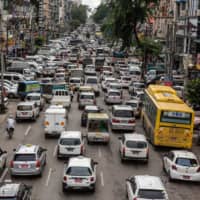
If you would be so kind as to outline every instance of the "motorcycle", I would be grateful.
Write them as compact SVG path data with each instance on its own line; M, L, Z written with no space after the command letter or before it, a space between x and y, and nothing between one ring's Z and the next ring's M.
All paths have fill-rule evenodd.
M11 128L7 129L7 132L9 139L12 139L12 137L14 133L14 128Z

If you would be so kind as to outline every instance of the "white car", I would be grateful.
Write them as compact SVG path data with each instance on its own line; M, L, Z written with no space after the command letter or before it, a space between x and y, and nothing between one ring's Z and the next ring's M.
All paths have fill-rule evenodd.
M131 106L133 108L135 117L139 118L141 114L142 104L138 99L130 99L132 100L125 101L125 103L123 104Z
M93 159L87 157L79 156L78 157L74 157L69 159L68 164L67 163L64 167L63 175L62 186L63 192L70 189L86 189L90 190L94 192L95 191L96 177L96 168L97 162L94 162Z
M98 82L98 77L96 76L89 76L85 77L85 85L92 86L94 90L96 96L99 96L100 94L100 92Z
M135 134L124 134L122 135L124 136L120 137L119 136L120 144L119 150L120 152L121 161L128 160L141 160L147 162L148 162L149 154L149 150L148 143L145 136L141 134L133 133Z
M105 91L107 87L107 84L112 82L116 82L116 78L112 77L106 77L104 81L101 82L101 86L103 91Z
M131 77L125 76L121 76L120 81L122 85L123 88L128 88L131 83L132 80Z
M114 130L119 130L134 131L135 129L135 119L134 112L131 106L123 105L115 105L112 107L111 116L111 129Z
M131 177L127 179L126 180L126 188L128 200L169 200L168 195L164 186L160 178L155 176L145 175L139 175Z
M84 154L85 149L84 144L84 142L82 134L80 131L66 131L62 132L58 141L57 152L57 157L59 158L64 157L68 157L73 156L80 155Z
M27 95L25 99L26 101L30 101L35 102L40 109L41 110L43 110L45 102L44 99L40 93L31 93L27 94Z
M106 104L121 104L122 102L122 92L119 90L109 89L111 90L107 90L109 91L105 94L104 101Z
M21 102L19 103L18 103L16 111L16 121L30 119L35 121L39 115L39 108L35 102Z
M184 150L173 150L163 157L163 167L169 177L169 180L178 179L178 180L191 181L200 181L200 165L198 160L196 156L192 152Z

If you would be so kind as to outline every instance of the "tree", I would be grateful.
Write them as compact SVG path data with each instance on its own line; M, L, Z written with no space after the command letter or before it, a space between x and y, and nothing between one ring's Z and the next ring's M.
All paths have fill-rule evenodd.
M87 11L88 7L84 5L77 6L76 4L73 4L71 11L71 17L70 24L73 31L75 29L82 24L85 24L87 19Z
M143 24L151 14L153 10L151 6L155 4L160 0L125 0L111 0L110 7L111 7L111 11L108 17L107 21L104 25L104 30L109 32L110 38L112 38L117 41L122 40L122 49L129 48L132 44L134 38L138 46L140 46L140 40L138 36L137 28L139 24Z
M190 104L194 106L200 106L200 88L199 90L200 86L200 79L198 78L199 79L194 79L189 81L186 87L186 96Z
M109 13L109 12L111 9L108 4L100 4L97 8L97 9L93 16L92 17L95 23L102 24L103 22L107 17Z

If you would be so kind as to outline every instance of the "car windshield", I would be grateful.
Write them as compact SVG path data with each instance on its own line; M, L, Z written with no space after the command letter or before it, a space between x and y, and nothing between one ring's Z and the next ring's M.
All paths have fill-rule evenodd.
M131 81L131 78L128 77L124 77L123 80L126 81Z
M128 110L115 110L114 112L114 116L117 117L121 117L130 118L134 117L133 112Z
M37 101L40 100L40 96L27 96L27 100L33 101Z
M165 192L162 190L152 190L144 189L140 189L138 193L138 198L145 199L162 199L162 200L166 199L165 196Z
M120 93L118 92L109 92L109 96L120 96Z
M108 132L109 128L108 125L108 121L100 120L90 120L89 122L88 131L93 132Z
M81 143L80 139L78 138L64 138L60 140L60 144L63 145L80 145Z
M87 84L97 84L97 79L87 79Z
M14 161L35 161L36 159L36 158L35 154L15 154L14 159Z
M70 83L80 83L82 81L79 79L72 79L71 78Z
M28 111L32 110L32 106L25 105L21 105L17 107L17 110L22 111Z
M80 99L94 99L94 96L92 95L82 95L81 94Z
M143 141L132 141L130 140L126 142L126 146L129 148L135 148L142 149L147 147L147 143Z
M198 165L198 163L196 159L188 158L177 158L176 160L176 164L179 165L189 167L197 167Z
M132 106L133 108L137 108L138 106L138 104L136 103L130 102L126 102L126 105Z
M140 87L141 89L144 88L144 85L142 84L133 84L134 87L139 89Z
M66 172L67 175L74 176L91 176L92 174L91 170L87 167L69 167Z

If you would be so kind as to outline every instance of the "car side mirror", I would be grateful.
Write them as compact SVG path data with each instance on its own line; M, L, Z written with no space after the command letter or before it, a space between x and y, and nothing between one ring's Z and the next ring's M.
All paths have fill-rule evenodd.
M16 150L17 149L13 149L14 153Z
M94 165L98 165L98 162L94 162Z
M122 137L118 137L119 140L122 140Z

